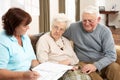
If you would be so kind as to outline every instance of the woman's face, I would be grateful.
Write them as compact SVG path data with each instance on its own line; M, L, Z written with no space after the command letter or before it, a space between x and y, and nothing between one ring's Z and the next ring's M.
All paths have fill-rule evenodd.
M97 17L95 14L83 13L82 20L84 30L88 32L92 32L96 27L100 20L100 17Z
M17 27L16 27L15 31L15 35L24 35L27 31L29 28L29 26L27 25L21 24Z
M66 27L67 26L65 22L55 22L53 26L52 24L52 28L51 35L54 39L54 40L58 40L62 35L65 31Z

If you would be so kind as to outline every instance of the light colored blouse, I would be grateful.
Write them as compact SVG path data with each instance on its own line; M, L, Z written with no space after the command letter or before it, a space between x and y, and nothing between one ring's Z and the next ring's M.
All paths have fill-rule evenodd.
M29 37L27 35L23 35L22 38L23 46L20 46L18 43L17 39L13 36L7 36L5 32L6 31L4 31L0 33L0 69L6 69L14 71L25 71L29 70L29 69L31 65L32 60L36 59L36 57L31 44Z
M74 52L72 47L70 41L64 37L61 37L59 40L55 41L54 40L50 35L50 31L49 33L47 33L40 37L36 45L36 51L38 60L42 63L42 62L46 62L48 61L57 63L58 62L63 60L70 59L71 61L71 65L77 64L79 61L77 57L75 52Z

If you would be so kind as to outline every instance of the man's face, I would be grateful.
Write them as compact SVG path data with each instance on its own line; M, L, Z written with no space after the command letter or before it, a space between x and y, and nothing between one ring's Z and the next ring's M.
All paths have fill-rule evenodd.
M96 27L100 20L100 17L98 17L94 14L87 13L83 13L82 17L82 21L84 30L88 32L92 32Z

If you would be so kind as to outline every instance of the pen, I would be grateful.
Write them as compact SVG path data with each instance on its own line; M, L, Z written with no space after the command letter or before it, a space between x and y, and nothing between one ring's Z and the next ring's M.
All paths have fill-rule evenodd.
M31 67L29 70L32 71L33 71Z

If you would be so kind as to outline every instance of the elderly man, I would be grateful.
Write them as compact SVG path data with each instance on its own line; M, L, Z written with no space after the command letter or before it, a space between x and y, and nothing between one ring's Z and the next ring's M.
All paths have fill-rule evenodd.
M99 14L99 10L98 7L94 6L88 6L83 12L82 17L82 21L71 24L69 28L68 28L64 34L64 36L73 41L74 43L74 49L80 61L84 63L81 68L82 72L85 73L90 74L92 78L92 79L97 80L101 80L96 78L98 77L91 75L94 72L101 72L101 73L106 75L106 77L110 80L116 80L120 79L120 65L116 63L115 64L116 58L116 53L115 49L114 42L111 31L110 30L107 26L104 25L99 23L101 18L100 18Z

